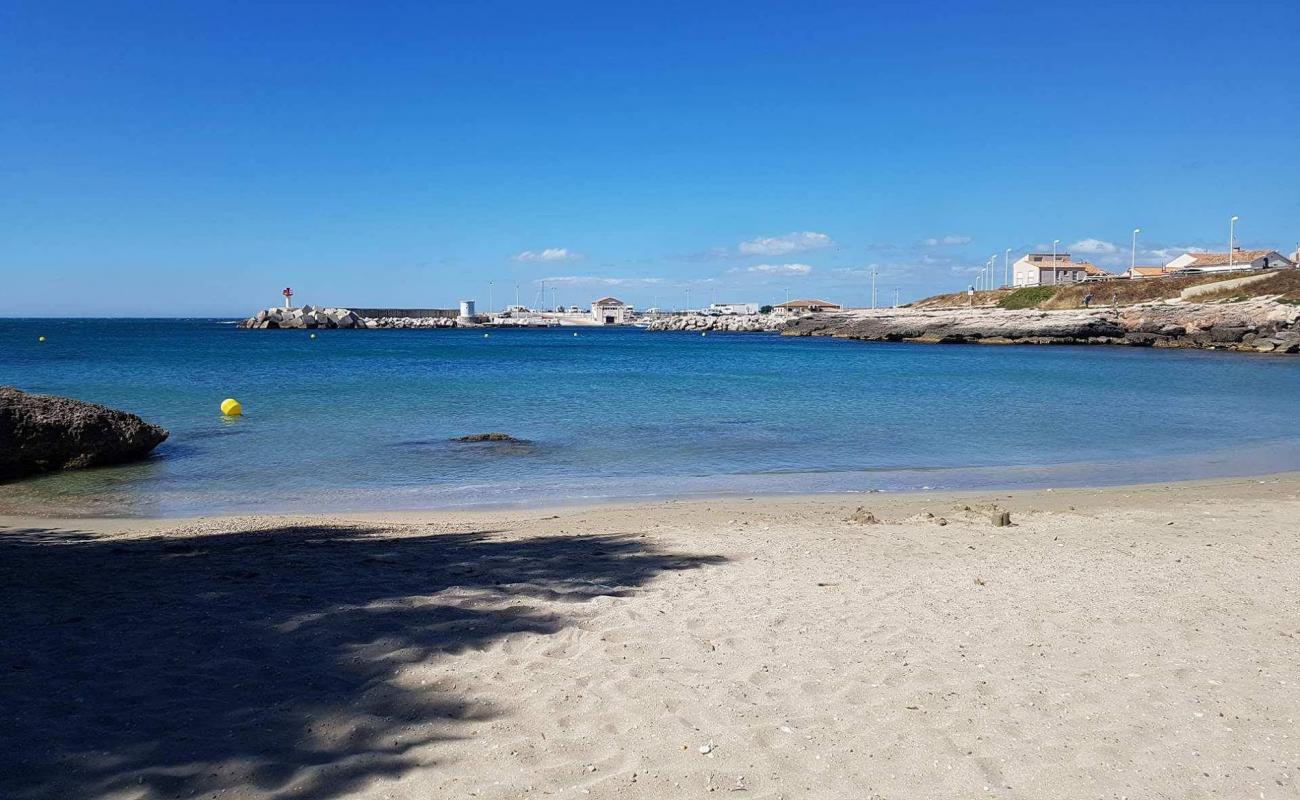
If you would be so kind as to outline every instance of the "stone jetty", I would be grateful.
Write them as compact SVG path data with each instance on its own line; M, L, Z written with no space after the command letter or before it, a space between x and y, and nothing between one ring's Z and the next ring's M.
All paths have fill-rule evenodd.
M458 327L457 318L445 316L375 316L345 308L305 306L297 308L272 307L261 311L240 323L240 327L251 329L417 329Z
M241 327L253 329L305 329L328 328L352 329L367 327L364 320L351 310L342 308L325 308L305 305L298 308L284 308L276 307L265 309L241 323Z
M787 319L768 314L726 315L697 315L692 314L661 318L653 321L646 328L652 331L688 331L753 332L770 332L779 330Z
M1177 348L1223 349L1265 353L1300 353L1300 306L1280 302L1270 297L1258 297L1235 302L1198 303L1176 300L1103 308L1067 310L1010 310L993 307L865 309L810 315L784 321L763 315L721 317L687 316L652 323L650 330L749 331L776 331L786 336L825 336L872 341L899 341L929 343L1040 344L1099 344Z

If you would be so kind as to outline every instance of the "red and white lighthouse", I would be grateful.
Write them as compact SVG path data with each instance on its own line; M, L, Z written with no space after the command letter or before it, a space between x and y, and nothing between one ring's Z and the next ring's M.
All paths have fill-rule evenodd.
M288 309L291 307L291 299L293 295L293 291L290 287L286 287L282 292L285 299L285 308Z

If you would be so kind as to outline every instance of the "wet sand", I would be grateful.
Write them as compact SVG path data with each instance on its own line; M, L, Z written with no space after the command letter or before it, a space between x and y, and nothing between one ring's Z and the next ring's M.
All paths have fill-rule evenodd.
M730 499L557 510L144 520L0 519L0 796L19 798L358 798L527 797L664 798L726 796L761 798L1287 798L1300 791L1300 475L1115 489L931 495ZM991 525L994 506L1011 511L1012 527ZM851 520L862 505L880 522Z

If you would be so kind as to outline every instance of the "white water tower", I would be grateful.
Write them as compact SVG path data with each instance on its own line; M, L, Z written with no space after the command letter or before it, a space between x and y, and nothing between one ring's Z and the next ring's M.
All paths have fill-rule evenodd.
M469 319L475 317L475 301L471 300L461 300L459 303L459 317L463 319Z

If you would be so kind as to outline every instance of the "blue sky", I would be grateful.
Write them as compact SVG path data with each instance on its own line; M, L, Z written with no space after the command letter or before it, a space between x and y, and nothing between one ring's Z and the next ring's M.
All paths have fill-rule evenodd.
M564 304L612 293L638 305L683 306L688 287L694 301L773 301L790 294L865 304L871 268L880 271L881 300L959 289L990 255L1060 241L1104 265L1127 266L1130 230L1140 225L1141 263L1184 247L1224 248L1229 216L1238 213L1240 244L1293 250L1300 239L1300 2L889 3L388 3L0 2L0 315L239 315L278 301L279 288L291 284L302 302L345 305L449 306L462 297L512 299L516 283L527 303L546 279Z

